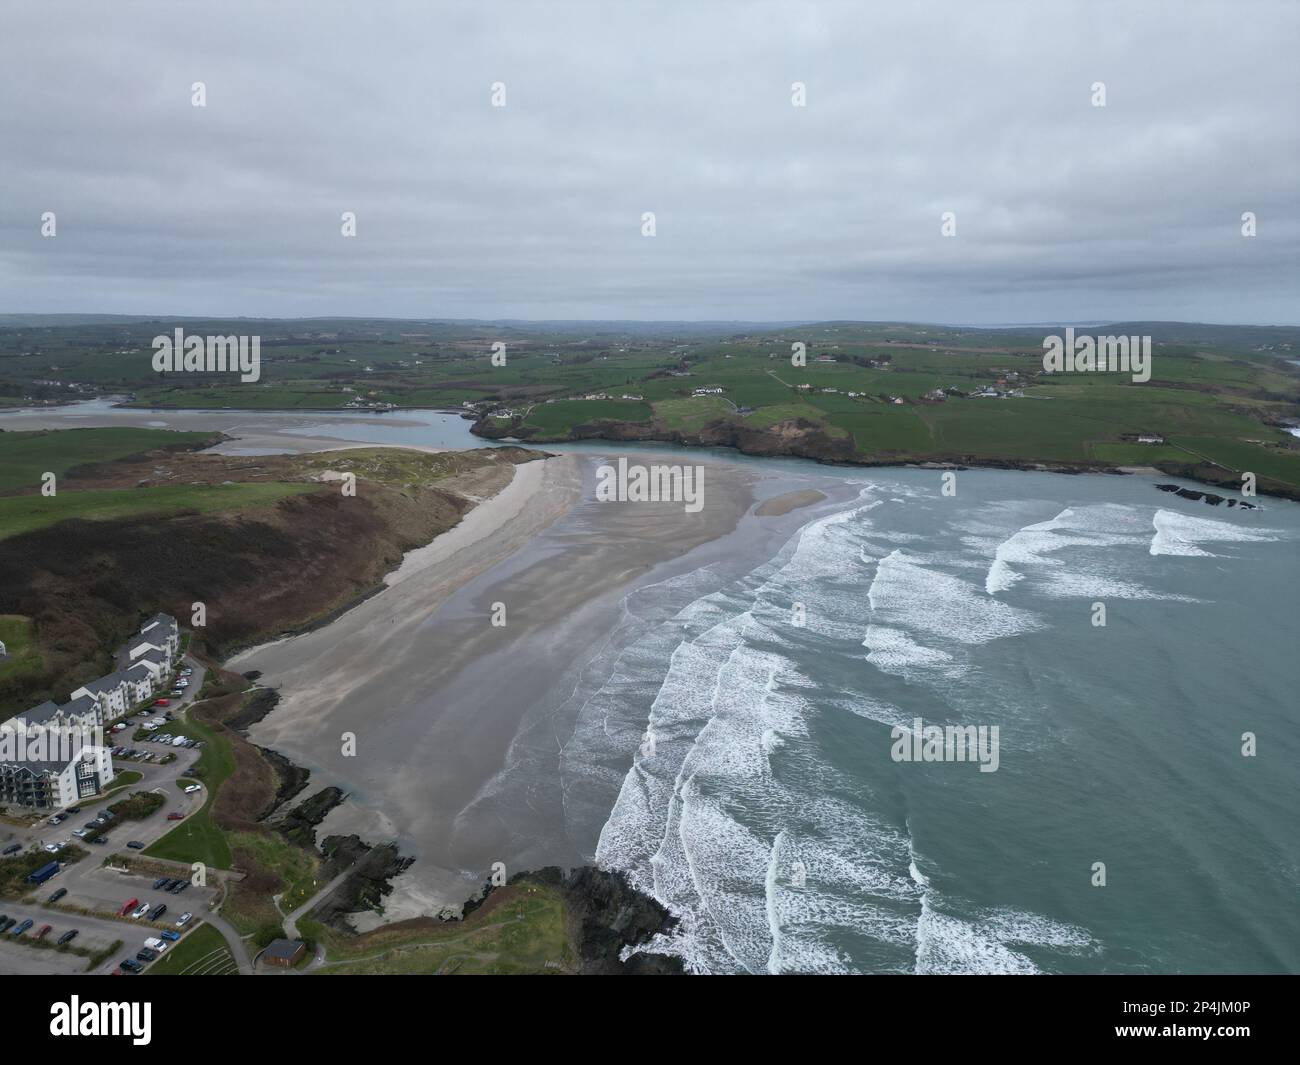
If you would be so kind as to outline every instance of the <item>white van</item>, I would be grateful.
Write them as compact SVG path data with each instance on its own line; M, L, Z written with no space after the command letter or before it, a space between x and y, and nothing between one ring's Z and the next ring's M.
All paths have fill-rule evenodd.
M169 944L164 940L153 937L149 937L144 942L144 946L160 953L166 950Z

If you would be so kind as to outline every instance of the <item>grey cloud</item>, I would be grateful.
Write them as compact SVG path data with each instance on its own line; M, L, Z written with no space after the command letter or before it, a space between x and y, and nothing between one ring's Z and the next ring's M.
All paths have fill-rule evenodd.
M606 318L897 318L957 322L1180 318L1295 323L1300 223L1296 216L1300 75L1291 55L1300 19L1293 3L1187 5L742 3L209 4L77 2L10 6L0 47L0 310L202 314ZM358 212L359 237L341 238L339 214ZM1239 216L1257 212L1260 237L1241 238ZM39 217L57 211L58 238L41 239ZM939 214L957 212L958 237L940 237ZM808 84L808 107L790 107L790 82ZM508 107L489 107L491 82L506 82ZM190 83L206 82L208 107L190 107ZM641 212L656 212L658 236L640 237ZM1106 82L1108 107L1090 106L1092 82Z

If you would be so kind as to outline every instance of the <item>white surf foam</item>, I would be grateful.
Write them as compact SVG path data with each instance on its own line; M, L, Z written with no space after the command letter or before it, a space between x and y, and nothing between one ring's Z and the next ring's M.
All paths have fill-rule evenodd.
M1252 529L1225 521L1196 517L1160 508L1153 517L1152 522L1155 532L1150 541L1149 553L1154 556L1213 557L1213 552L1204 550L1201 545L1206 544L1244 542L1274 542L1281 538L1281 531L1273 529Z

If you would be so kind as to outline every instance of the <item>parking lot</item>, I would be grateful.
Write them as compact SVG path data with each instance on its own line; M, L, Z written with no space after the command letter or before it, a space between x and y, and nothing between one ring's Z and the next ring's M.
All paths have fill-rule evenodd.
M52 941L71 928L79 932L73 944L94 954L121 940L124 945L93 970L109 973L124 959L134 959L147 938L160 938L163 930L183 935L198 925L209 911L209 903L216 893L214 888L191 883L181 890L169 891L157 882L164 877L81 863L70 867L32 892L33 902L0 902L0 912L19 921L30 918L34 925L24 936L31 936L46 923L54 927L46 938ZM87 972L88 957L61 953L17 942L10 933L0 934L0 971L7 973L62 973ZM149 912L139 917L122 914L123 906L135 899L131 914L146 904ZM174 882L185 877L179 866L166 879ZM175 923L185 912L193 915L185 925ZM167 909L153 920L148 919L161 905ZM61 890L62 896L51 902L50 897Z
M196 926L207 912L213 889L192 884L176 894L154 886L165 868L172 880L190 876L188 870L176 863L162 863L154 876L103 866L104 859L134 857L203 806L207 794L200 785L187 792L177 783L188 776L201 753L202 745L176 745L175 738L186 734L182 713L202 686L203 667L187 662L193 672L183 698L168 698L168 706L134 712L115 735L114 768L118 775L133 774L119 790L111 786L107 795L93 796L64 811L52 812L27 826L0 823L0 848L18 847L23 852L42 850L55 862L62 848L71 842L90 853L87 857L63 867L57 874L25 895L32 902L0 900L0 914L15 922L0 934L0 973L37 974L85 972L89 960L85 955L47 949L31 942L44 925L53 926L43 939L51 942L75 927L77 935L70 944L92 956L120 940L125 944L93 971L107 973L142 949L146 937L160 938L163 930L180 933ZM115 819L107 807L139 791L156 793L164 802L142 819ZM156 919L119 917L120 909L130 899L168 908ZM183 930L174 922L184 911L195 914ZM33 924L18 936L12 934L27 919ZM163 755L173 756L166 764L159 764ZM155 729L143 727L161 721Z

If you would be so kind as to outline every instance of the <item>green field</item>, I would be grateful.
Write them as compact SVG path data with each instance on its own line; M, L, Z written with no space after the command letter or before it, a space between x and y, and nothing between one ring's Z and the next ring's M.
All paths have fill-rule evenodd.
M528 424L537 426L544 434L548 432L567 432L572 426L604 420L621 421L639 423L649 421L652 411L647 404L633 401L570 400L535 406L528 417Z
M54 432L0 432L0 493L24 489L39 489L43 474L50 472L60 479L68 470L92 463L110 461L165 446L189 446L208 440L213 434L197 432L162 432L152 429L122 427L78 429Z
M48 498L40 495L0 496L0 539L39 529L68 519L103 520L153 516L164 518L181 514L236 510L270 504L280 499L317 490L319 485L266 482L213 485L181 485L147 488L65 491Z

